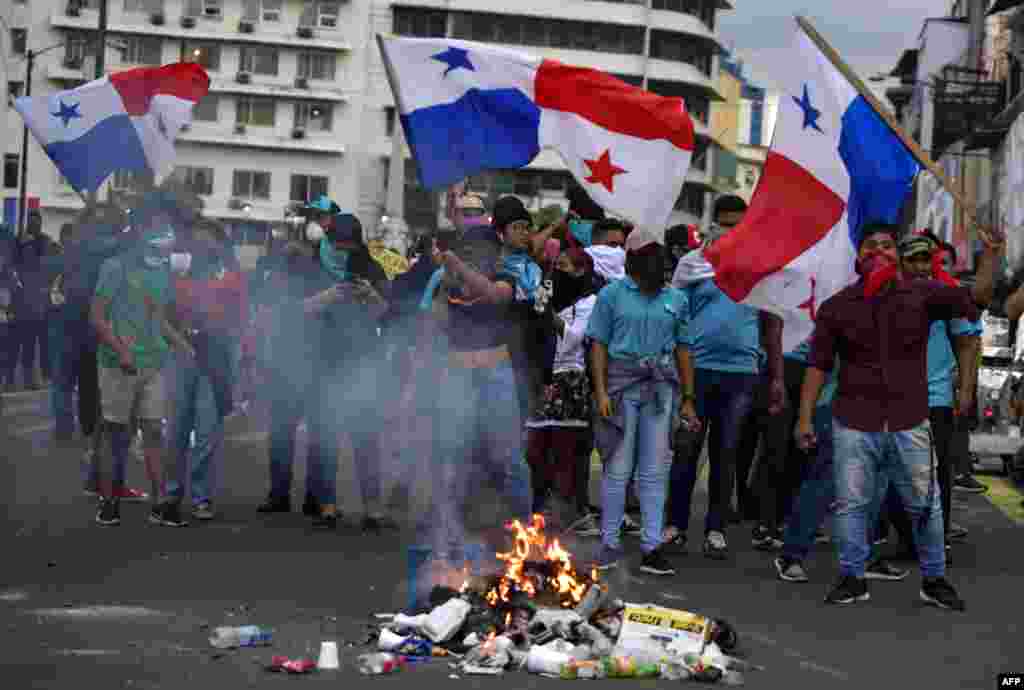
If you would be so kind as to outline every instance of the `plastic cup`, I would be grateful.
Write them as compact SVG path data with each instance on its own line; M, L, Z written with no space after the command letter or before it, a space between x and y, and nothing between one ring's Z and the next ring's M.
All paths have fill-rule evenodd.
M317 668L320 670L337 670L339 667L339 659L337 642L332 641L322 641Z

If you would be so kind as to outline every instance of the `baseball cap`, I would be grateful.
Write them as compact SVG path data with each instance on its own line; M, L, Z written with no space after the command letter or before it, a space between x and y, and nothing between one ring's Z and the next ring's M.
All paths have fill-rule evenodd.
M913 235L904 239L899 243L898 247L901 258L909 258L921 254L926 254L931 255L935 247L933 241L927 237L919 235Z

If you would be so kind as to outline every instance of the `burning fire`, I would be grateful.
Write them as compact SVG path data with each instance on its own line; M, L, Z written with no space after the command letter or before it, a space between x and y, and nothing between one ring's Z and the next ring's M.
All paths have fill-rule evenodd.
M597 568L591 571L589 581L580 576L573 566L571 554L562 547L557 538L548 543L544 534L545 522L541 515L535 513L529 525L525 526L517 519L506 526L513 533L514 545L512 552L495 554L498 559L506 562L506 570L498 585L487 592L486 600L493 608L510 600L510 595L516 591L524 593L532 598L538 594L538 585L545 587L558 594L562 605L568 608L580 602L591 584L597 582ZM531 555L539 556L538 560L553 564L556 572L546 577L544 581L538 581L526 574L525 569Z

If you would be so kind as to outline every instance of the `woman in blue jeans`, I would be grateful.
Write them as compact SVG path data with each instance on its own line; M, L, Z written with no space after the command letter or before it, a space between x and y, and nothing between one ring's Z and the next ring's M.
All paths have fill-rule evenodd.
M688 306L684 292L664 286L664 247L646 230L635 230L626 241L626 277L607 286L600 293L588 325L587 336L594 341L591 365L598 418L594 437L602 458L606 458L602 495L602 548L596 564L600 570L616 567L623 557L620 531L624 515L627 483L636 469L642 519L642 571L658 575L672 575L676 571L660 551L671 456L669 438L681 382L684 394L679 413L688 429L696 430L699 424L694 404L692 367L688 350L687 327Z

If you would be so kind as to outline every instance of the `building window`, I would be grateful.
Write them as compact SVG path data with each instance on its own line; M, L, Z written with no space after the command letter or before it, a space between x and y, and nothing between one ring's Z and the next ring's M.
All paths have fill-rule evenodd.
M570 176L566 173L552 171L550 172L545 172L540 175L540 186L544 191L565 192Z
M295 104L295 127L316 132L329 132L332 126L333 112L332 104L326 103L313 103L304 102Z
M206 69L212 71L218 71L220 66L221 50L219 44L198 42L188 44L185 51L185 61L197 63Z
M163 11L163 4L162 0L124 0L124 12L148 12L155 13Z
M20 28L10 29L10 38L11 52L14 54L25 54L27 46L27 33L26 29Z
M709 3L698 0L652 0L652 9L659 10L664 10L689 14L695 16L700 16L702 11L702 6Z
M290 193L290 201L297 202L307 203L321 196L326 196L328 193L328 178L325 176L303 175L291 174Z
M125 39L124 61L126 64L157 65L162 65L162 39L138 36Z
M23 82L16 81L8 82L8 96L11 101L22 96L24 92L24 88Z
M186 189L199 196L208 196L212 195L214 172L212 168L183 166L176 169L176 172Z
M274 126L276 112L275 103L272 99L252 98L239 98L237 102L236 123L255 126Z
M20 162L19 155L15 154L5 154L4 158L3 179L5 189L17 189L19 185Z
M233 196L238 198L251 199L270 199L270 172L237 170L233 174Z
M563 48L601 52L639 55L643 53L644 28L594 22L582 22L468 12L452 12L452 37L461 39L540 47ZM423 37L444 36L445 16L443 12L395 8L394 33Z
M667 97L680 97L684 99L689 114L695 119L706 125L709 121L710 99L705 93L695 88L682 83L657 80L648 80L648 90L659 95Z
M207 122L216 122L218 118L219 96L207 93L196 105L193 109L192 115L194 121Z
M278 22L281 20L282 6L282 0L261 0L261 4L260 17L262 22Z
M444 11L399 7L393 7L393 30L395 34L408 36L423 37L445 37L447 32L447 17Z
M316 26L323 28L334 29L338 27L339 2L327 2L321 1L317 3L317 21Z
M691 161L691 167L697 170L706 171L708 166L708 158L710 151L710 140L702 136L697 136L695 142L694 150Z
M220 19L222 15L222 0L202 0L203 17Z
M336 72L336 56L332 53L312 51L298 54L298 76L309 79L334 81Z
M126 192L137 192L142 191L141 179L137 172L127 170L115 170L111 184L111 188L117 191Z
M689 184L684 184L680 196L675 205L676 209L686 212L699 219L703 217L704 213L705 195L703 188L697 185Z
M387 107L384 109L385 117L385 133L387 137L393 137L396 121L396 114L397 112L395 107Z
M702 40L695 40L691 37L686 37L676 33L661 31L651 31L651 58L689 63L698 69L706 75L710 76L712 53L711 44Z
M93 53L93 42L86 35L79 33L68 34L65 44L65 64L69 66L76 65L80 67L85 58Z
M276 76L278 72L279 55L276 49L265 46L245 46L240 49L240 70L262 75Z

